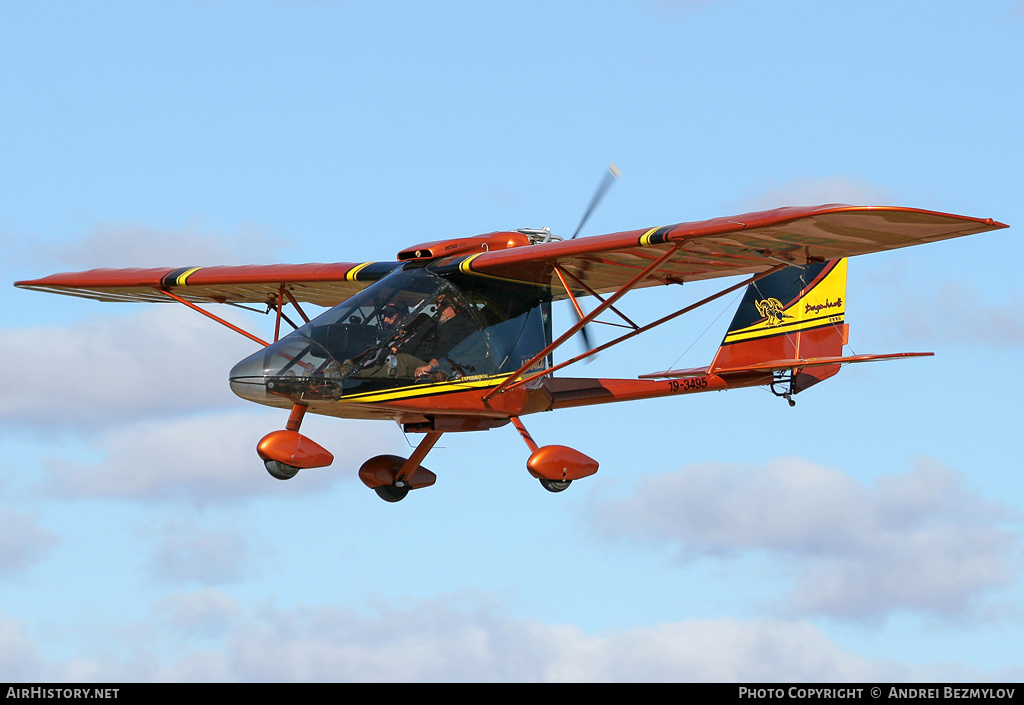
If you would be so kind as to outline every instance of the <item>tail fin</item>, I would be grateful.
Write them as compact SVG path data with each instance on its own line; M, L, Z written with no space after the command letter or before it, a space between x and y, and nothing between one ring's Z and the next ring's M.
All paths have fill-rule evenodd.
M933 353L904 353L841 355L848 338L848 327L845 321L847 259L837 259L801 268L789 267L750 284L714 359L708 367L674 370L641 375L640 379L689 378L713 374L725 379L729 388L764 384L768 373L772 392L794 404L793 395L836 374L843 364L929 356Z
M714 371L762 369L776 362L840 357L848 338L848 327L845 322L847 260L842 258L800 268L789 267L750 284L710 368ZM803 367L796 372L792 381L791 393L799 392L837 373L842 365L835 363Z

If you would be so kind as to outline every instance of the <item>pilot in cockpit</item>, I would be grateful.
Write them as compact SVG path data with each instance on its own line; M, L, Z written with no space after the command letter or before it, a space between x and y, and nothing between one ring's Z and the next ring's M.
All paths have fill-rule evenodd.
M440 381L462 375L457 366L446 355L457 345L477 330L475 323L454 297L443 294L437 301L434 314L421 313L404 325L399 335L390 342L375 348L371 356L356 363L348 360L341 368L342 375L350 373L355 369L355 375L361 377L403 378L434 381ZM407 313L399 311L397 321L401 321ZM387 310L385 306L385 323L388 323ZM386 330L393 330L389 323Z
M383 322L383 330L387 331L392 329L395 325L401 322L408 314L408 306L403 303L397 302L391 302L384 306L381 312L381 318Z
M335 375L344 376L356 369L361 370L360 376L372 376L375 371L381 367L389 351L388 346L384 345L389 336L394 337L395 329L400 326L408 314L408 306L400 302L390 302L380 310L379 319L380 323L374 345L363 354L353 359L347 359L341 364L335 363Z

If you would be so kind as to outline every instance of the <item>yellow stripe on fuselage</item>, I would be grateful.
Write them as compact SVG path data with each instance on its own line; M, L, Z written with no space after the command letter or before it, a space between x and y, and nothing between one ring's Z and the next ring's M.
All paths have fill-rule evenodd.
M338 400L342 403L376 403L423 397L458 391L465 391L492 387L505 379L507 375L498 375L470 381L458 380L450 383L418 384L401 388L375 391L343 396Z

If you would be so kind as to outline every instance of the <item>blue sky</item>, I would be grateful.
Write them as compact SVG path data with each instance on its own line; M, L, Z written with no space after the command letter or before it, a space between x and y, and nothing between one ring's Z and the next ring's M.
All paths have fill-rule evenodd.
M12 281L96 267L386 260L413 243L508 228L545 226L571 234L609 161L624 173L586 227L590 235L793 205L835 202L909 206L1024 223L1021 195L1024 6L1019 2L743 2L739 0L470 3L269 2L8 3L0 7L0 218L3 386L0 403L0 681L198 680L628 680L1018 680L1024 675L1019 398L1024 326L1016 271L1024 253L1015 228L851 261L847 312L853 352L935 351L935 358L853 367L801 396L795 409L760 389L558 412L525 419L537 442L570 445L601 461L601 472L558 495L546 494L524 469L528 451L512 428L445 436L424 463L440 480L397 505L384 504L354 474L370 455L412 452L396 425L307 417L302 431L335 453L335 465L282 484L265 474L254 444L286 419L231 395L225 375L253 344L181 307L106 304L17 290ZM732 313L722 302L565 374L623 376L708 363ZM694 283L680 290L636 292L625 311L648 321L712 291ZM273 321L232 311L229 316L269 336Z

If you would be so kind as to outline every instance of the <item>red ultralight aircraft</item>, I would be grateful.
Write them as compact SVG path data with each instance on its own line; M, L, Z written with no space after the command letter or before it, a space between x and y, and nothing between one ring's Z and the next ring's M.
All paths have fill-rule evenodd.
M520 420L526 414L570 407L763 385L793 404L792 396L837 373L843 364L932 354L842 355L848 336L845 314L846 258L1007 227L995 221L906 208L828 205L793 208L568 240L552 235L547 229L506 231L415 245L390 262L92 270L15 283L19 287L109 301L180 302L248 337L262 348L230 370L230 385L237 396L291 411L285 429L271 432L258 443L257 452L274 478L291 479L301 470L331 465L332 454L298 432L305 412L348 418L394 420L407 432L425 434L409 459L384 454L367 460L358 471L362 481L390 503L437 480L421 463L443 433L486 430L512 423L531 451L526 468L549 491L558 492L598 470L598 462L565 445L538 446ZM558 377L554 372L744 287L746 292L717 354L707 367L657 372L631 380ZM650 323L637 325L614 306L630 290L745 274L745 279ZM204 303L264 305L276 315L274 341L268 343L198 306ZM551 353L603 313L626 331L613 340L554 365ZM555 339L552 333L551 303L568 298L578 321ZM306 303L331 308L311 321L300 305ZM593 296L600 303L588 314L577 303L580 296ZM285 309L302 318L303 325L294 324ZM295 329L281 337L282 321Z

